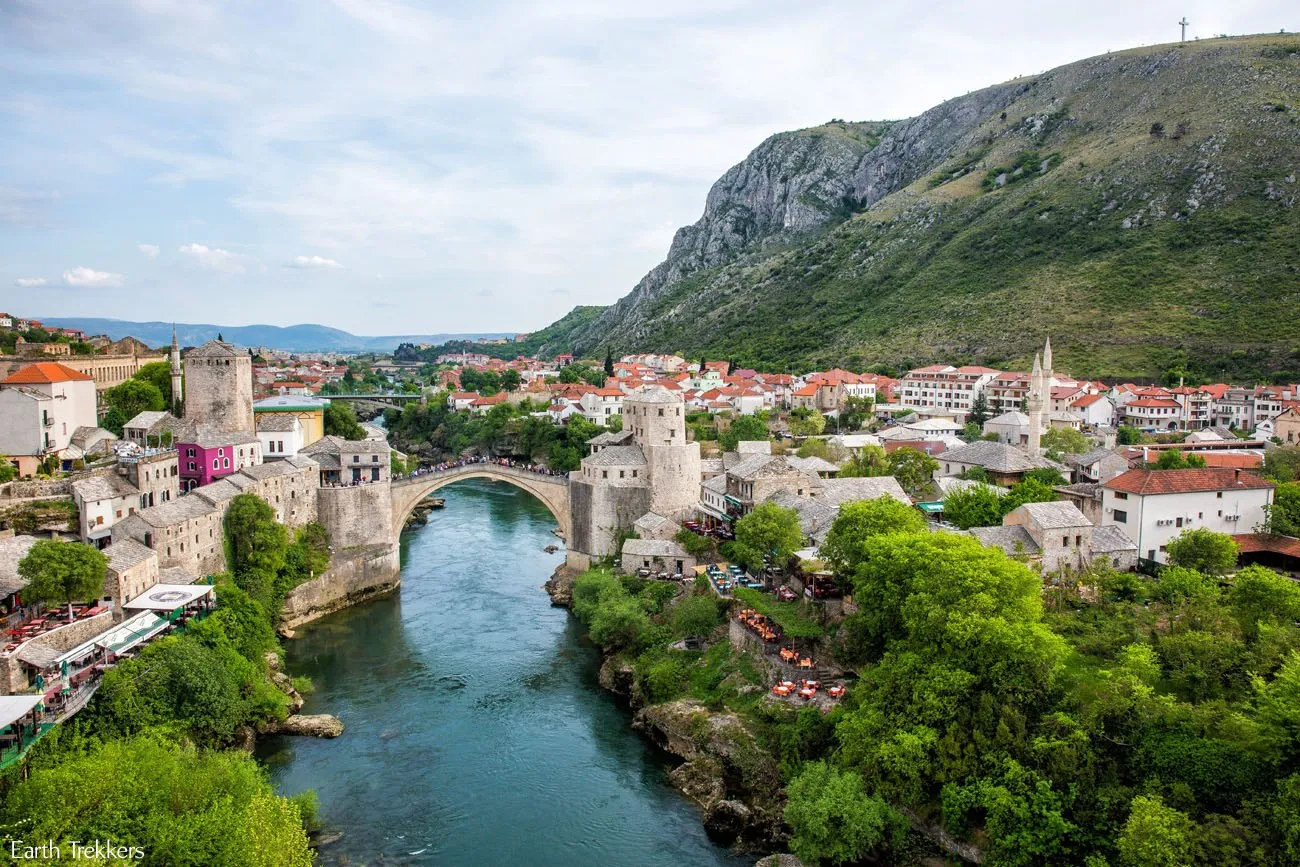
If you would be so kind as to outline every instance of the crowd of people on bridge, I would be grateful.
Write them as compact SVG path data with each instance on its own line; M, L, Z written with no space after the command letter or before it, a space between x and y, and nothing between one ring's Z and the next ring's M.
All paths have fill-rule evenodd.
M485 464L522 470L540 475L559 477L568 476L566 471L552 469L543 465L514 459L477 456L472 456L421 467L404 475L394 475L395 480L416 478L431 474Z

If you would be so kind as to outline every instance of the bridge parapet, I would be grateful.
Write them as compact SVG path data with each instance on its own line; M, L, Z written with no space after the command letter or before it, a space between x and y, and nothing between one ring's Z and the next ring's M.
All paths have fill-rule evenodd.
M484 461L469 463L395 479L391 483L392 525L394 536L399 535L415 505L441 487L466 479L481 478L506 482L527 491L543 503L557 520L566 539L570 537L571 526L568 479L566 475L537 472L525 468Z

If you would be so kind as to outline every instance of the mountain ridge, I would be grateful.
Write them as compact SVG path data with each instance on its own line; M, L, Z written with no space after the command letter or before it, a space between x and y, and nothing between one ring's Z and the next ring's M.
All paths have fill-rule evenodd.
M667 258L602 315L553 333L547 351L711 353L752 365L800 367L966 361L1022 367L1049 333L1064 365L1080 375L1148 376L1179 368L1207 375L1300 375L1300 327L1290 312L1300 296L1300 184L1300 39L1278 34L1145 47L1093 57L951 99L913 118L888 123L827 125L771 136L713 185L700 221L678 231Z
M174 323L179 341L184 346L198 345L221 335L228 340L242 346L263 346L297 352L317 351L330 352L391 352L402 342L439 344L454 340L475 340L513 337L515 332L469 333L440 333L417 335L361 336L339 329L310 323L287 326L256 324L244 326L229 326L189 323ZM157 321L136 321L89 317L62 317L37 317L44 323L59 327L80 329L89 334L106 334L114 340L131 335L151 346L170 345L173 323Z

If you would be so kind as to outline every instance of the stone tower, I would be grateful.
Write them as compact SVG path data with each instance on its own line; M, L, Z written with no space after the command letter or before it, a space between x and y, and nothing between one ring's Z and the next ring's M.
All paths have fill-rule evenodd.
M1030 380L1029 392L1026 399L1026 413L1029 419L1029 425L1027 451L1032 457L1042 454L1041 437L1044 430L1044 412L1050 413L1052 370L1052 353L1049 336L1041 356L1036 354Z
M171 347L170 362L171 397L173 411L179 411L183 401L183 380L180 350L175 326L173 326L172 343Z
M627 396L624 401L624 428L632 430L634 443L640 447L645 457L651 488L651 511L669 518L684 518L698 504L701 473L699 443L686 441L685 408L682 398L662 387L654 386L644 388Z
M186 353L184 361L184 400L186 421L198 424L207 424L223 432L254 432L253 395L253 383L251 359L245 352L220 340L212 340Z

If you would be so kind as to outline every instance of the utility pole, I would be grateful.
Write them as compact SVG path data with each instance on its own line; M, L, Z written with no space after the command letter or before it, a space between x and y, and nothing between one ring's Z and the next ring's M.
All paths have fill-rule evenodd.
M1183 16L1179 23L1181 30L1181 42L1186 42L1186 28L1189 23L1185 16Z

